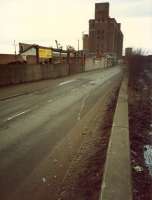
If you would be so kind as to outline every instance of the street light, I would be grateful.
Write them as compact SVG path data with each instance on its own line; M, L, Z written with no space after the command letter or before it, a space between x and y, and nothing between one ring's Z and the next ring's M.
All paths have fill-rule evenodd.
M79 39L78 41L78 53L79 51Z
M15 40L14 41L14 47L15 51L14 52L16 57L16 45L17 47Z

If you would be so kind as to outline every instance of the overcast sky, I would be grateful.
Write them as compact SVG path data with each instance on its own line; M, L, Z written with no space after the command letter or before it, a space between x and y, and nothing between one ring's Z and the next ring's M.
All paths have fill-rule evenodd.
M19 41L20 42L30 43L34 43L47 46L51 46L55 47L55 40L58 40L61 44L64 47L69 44L77 48L77 41L80 40L80 47L82 47L82 32L88 33L88 20L94 17L94 4L97 2L104 2L106 1L98 0L0 0L0 53L14 53L14 49L13 42L15 40L17 45ZM109 0L110 4L110 16L116 18L117 22L122 23L122 31L124 35L124 48L130 46L137 48L142 48L152 53L152 0Z

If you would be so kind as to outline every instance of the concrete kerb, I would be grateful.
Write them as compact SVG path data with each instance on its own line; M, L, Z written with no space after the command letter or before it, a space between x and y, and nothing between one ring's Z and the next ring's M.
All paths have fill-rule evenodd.
M132 186L131 173L130 152L129 132L128 115L128 98L127 91L128 81L126 77L125 77L122 83L120 90L113 122L111 135L108 147L107 156L106 160L104 173L102 182L100 200L132 200Z

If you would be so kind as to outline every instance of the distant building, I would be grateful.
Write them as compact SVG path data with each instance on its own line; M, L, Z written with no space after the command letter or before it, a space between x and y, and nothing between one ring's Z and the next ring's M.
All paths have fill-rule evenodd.
M125 48L125 56L129 56L132 55L133 51L132 48L128 47L129 48Z
M90 19L89 22L89 36L85 35L85 37L83 37L83 49L86 50L86 49L91 53L95 53L100 56L100 55L107 54L115 55L117 57L121 57L122 55L123 41L123 35L121 31L121 24L116 22L115 18L110 18L109 15L109 3L96 3L95 6L95 19ZM87 42L88 40L88 44L86 44Z
M89 47L89 35L88 34L84 34L83 37L83 49L84 51L88 51Z
M25 51L30 48L33 44L21 43L19 43L19 53L21 53Z
M22 46L19 47L20 51L20 55L27 64L45 63L52 63L52 60L55 63L62 63L66 61L69 54L72 58L74 55L74 52L75 52L72 48L72 51L71 52L67 50L57 49L50 47L38 46L40 45L34 44L27 44L27 45L23 43L18 43Z
M48 62L51 61L52 57L52 48L50 47L44 47L34 44L29 44L19 43L19 48L20 54L25 61L30 64L33 64L41 62L48 61Z

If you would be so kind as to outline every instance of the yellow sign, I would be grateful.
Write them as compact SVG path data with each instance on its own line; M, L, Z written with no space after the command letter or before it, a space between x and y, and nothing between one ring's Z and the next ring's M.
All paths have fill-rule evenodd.
M51 49L39 48L39 58L52 58L52 50Z

